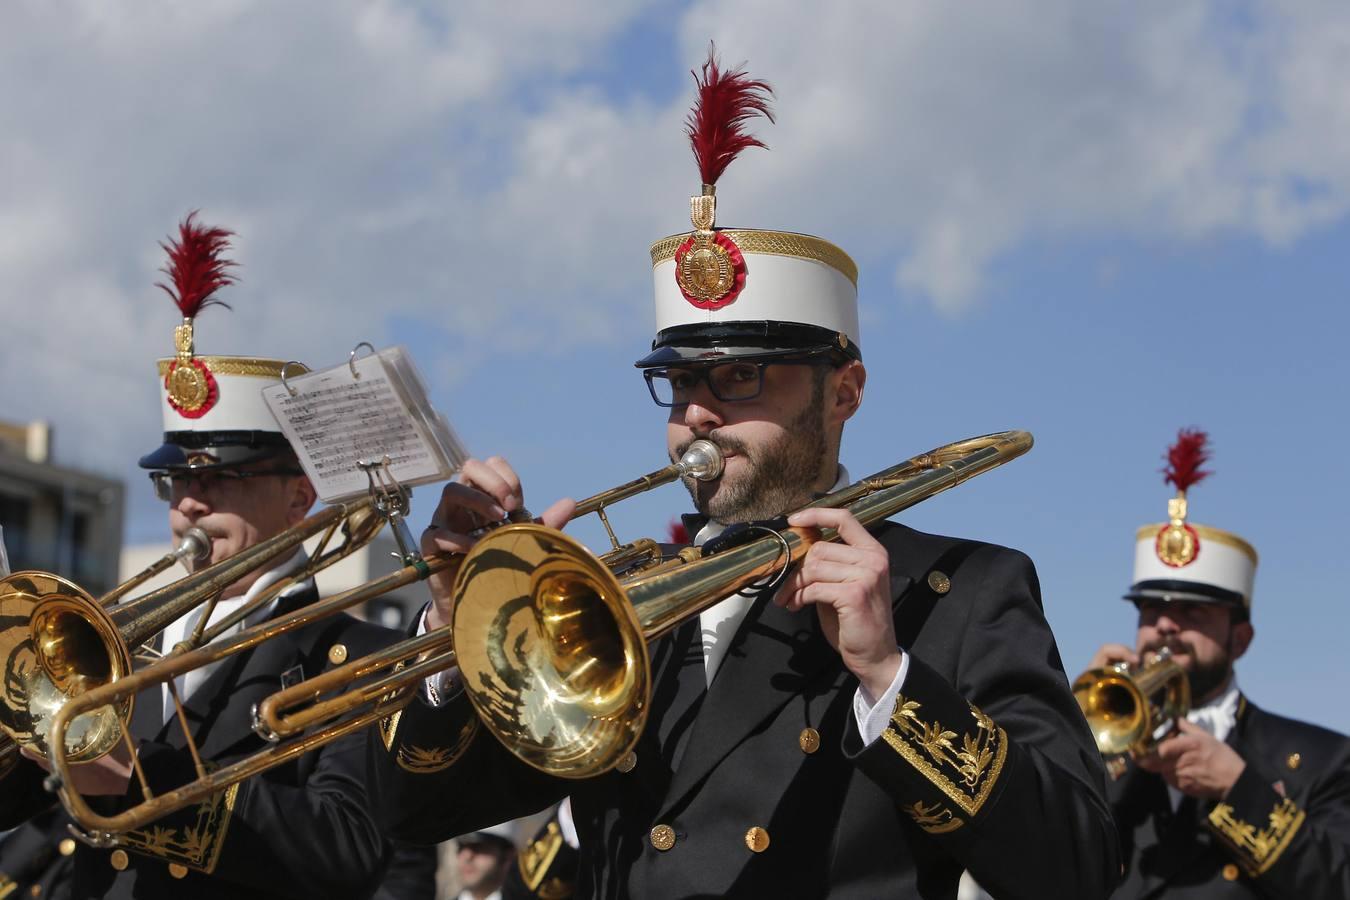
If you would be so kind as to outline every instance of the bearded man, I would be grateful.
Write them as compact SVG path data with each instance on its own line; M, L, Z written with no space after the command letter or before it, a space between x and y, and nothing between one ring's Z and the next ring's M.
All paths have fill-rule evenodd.
M1101 762L1068 687L1041 605L1033 564L1020 553L991 545L921 533L889 522L870 532L845 510L802 507L850 478L838 461L843 426L860 409L866 378L858 342L856 266L839 247L809 235L745 229L715 230L713 184L736 147L754 141L739 131L749 113L766 109L766 86L738 72L721 72L711 58L705 67L691 130L705 188L692 202L695 231L659 241L652 247L659 331L651 352L638 362L656 403L667 410L666 446L673 459L696 438L709 438L727 453L722 477L690 488L699 513L689 524L698 545L734 524L789 516L791 526L838 529L840 543L817 543L775 594L733 595L652 644L651 717L634 750L611 772L583 781L549 777L517 761L481 727L455 676L438 679L387 728L371 759L379 815L395 834L409 840L436 840L545 807L568 793L581 855L577 897L954 897L962 868L970 868L999 898L1106 897L1119 872ZM447 488L423 541L427 551L465 549L476 523L524 509L520 479L503 459L466 464L460 482ZM449 586L437 579L425 627L443 627L454 610ZM565 522L573 504L560 500L541 517L553 527ZM717 110L734 112L729 121L709 121Z
M1137 533L1134 581L1126 596L1139 612L1135 648L1107 643L1092 658L1092 669L1121 664L1138 668L1165 653L1187 673L1191 710L1152 751L1125 761L1109 792L1128 863L1117 898L1315 898L1321 900L1350 897L1350 740L1329 730L1269 713L1253 705L1239 688L1234 667L1254 640L1251 609L1257 554L1248 542L1231 532L1187 521L1187 490L1210 473L1200 469L1209 456L1204 432L1183 431L1168 455L1167 480L1179 489L1169 506L1170 522L1143 526Z

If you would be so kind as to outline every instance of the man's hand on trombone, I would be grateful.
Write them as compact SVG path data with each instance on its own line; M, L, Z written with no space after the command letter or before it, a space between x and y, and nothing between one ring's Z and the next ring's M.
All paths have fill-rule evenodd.
M447 484L430 522L420 538L423 556L438 552L465 552L475 543L483 527L506 520L512 513L525 509L523 490L518 476L506 460L496 455L485 460L470 459L463 466L454 482ZM432 630L450 623L453 604L452 592L457 568L452 567L430 577L429 584L434 602L427 616L427 629ZM554 503L536 521L553 528L561 528L571 517L575 504L573 500L565 498Z
M112 751L99 758L86 763L75 764L69 767L72 781L71 787L78 793L85 796L122 796L126 794L133 770L132 755L125 742L118 742ZM28 747L22 747L20 752L50 774L51 768L48 758Z

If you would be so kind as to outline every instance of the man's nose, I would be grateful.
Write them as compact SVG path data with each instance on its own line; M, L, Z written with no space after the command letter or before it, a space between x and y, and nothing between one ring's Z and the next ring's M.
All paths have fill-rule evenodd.
M705 435L725 423L720 410L720 405L705 385L700 384L684 409L683 422L696 435Z
M177 510L192 522L211 511L211 507L204 493L195 489L195 485L177 499L174 504Z

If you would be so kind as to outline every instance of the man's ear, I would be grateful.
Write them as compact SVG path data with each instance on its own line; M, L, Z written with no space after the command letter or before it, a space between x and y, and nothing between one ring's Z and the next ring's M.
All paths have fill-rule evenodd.
M1243 656L1249 647L1254 637L1254 628L1249 620L1232 625L1230 636L1230 655L1234 662Z
M835 370L831 381L833 388L831 399L832 417L841 425L855 414L862 401L866 378L866 371L861 361L852 360Z
M294 526L305 518L317 499L317 492L308 477L303 474L290 479L290 493L287 511L288 526Z

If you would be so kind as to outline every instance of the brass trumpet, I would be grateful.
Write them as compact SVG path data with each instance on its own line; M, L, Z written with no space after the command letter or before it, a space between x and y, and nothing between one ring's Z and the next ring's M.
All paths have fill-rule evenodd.
M760 528L764 536L705 557L698 548L620 580L582 545L560 532L537 525L509 525L483 538L466 556L457 578L452 636L466 692L487 729L515 756L542 772L566 778L586 778L610 770L631 750L644 728L650 702L651 678L647 644L738 590L778 576L803 557L814 543L838 538L833 529ZM812 506L845 507L866 527L1024 454L1032 445L1032 435L1023 431L1009 431L954 443L917 456L822 498Z
M1126 758L1146 754L1175 728L1176 721L1186 715L1191 705L1189 683L1186 673L1172 658L1169 648L1163 648L1137 669L1124 662L1086 671L1075 680L1072 687L1074 695L1088 722L1098 748L1113 779L1124 773Z
M132 762L145 799L137 805L107 817L96 812L70 787L69 766L75 756L67 751L69 736L83 717L127 705L138 692L160 685L168 686L182 715L173 681L177 676L225 658L396 589L460 565L464 554L439 553L424 557L405 552L408 564L395 572L293 612L252 626L214 643L203 641L177 648L173 654L134 673L79 694L61 707L51 721L50 755L53 771L48 786L58 791L66 810L85 832L84 839L97 846L114 846L119 833L138 829L171 812L198 803L219 790L259 774L364 727L404 707L422 679L453 664L453 655L419 660L391 675L286 716L292 703L314 701L330 688L343 688L433 647L431 639L448 636L449 628L398 644L384 652L339 666L269 698L255 712L255 728L274 743L263 750L208 772L183 721L198 778L186 785L155 795L134 757ZM720 475L723 456L711 442L697 441L677 463L581 502L573 516L602 511L613 502L684 476L706 479ZM614 560L626 568L641 567L660 550L653 540L615 548ZM356 505L376 518L369 500ZM311 724L324 727L304 734ZM241 620L237 612L228 622Z

